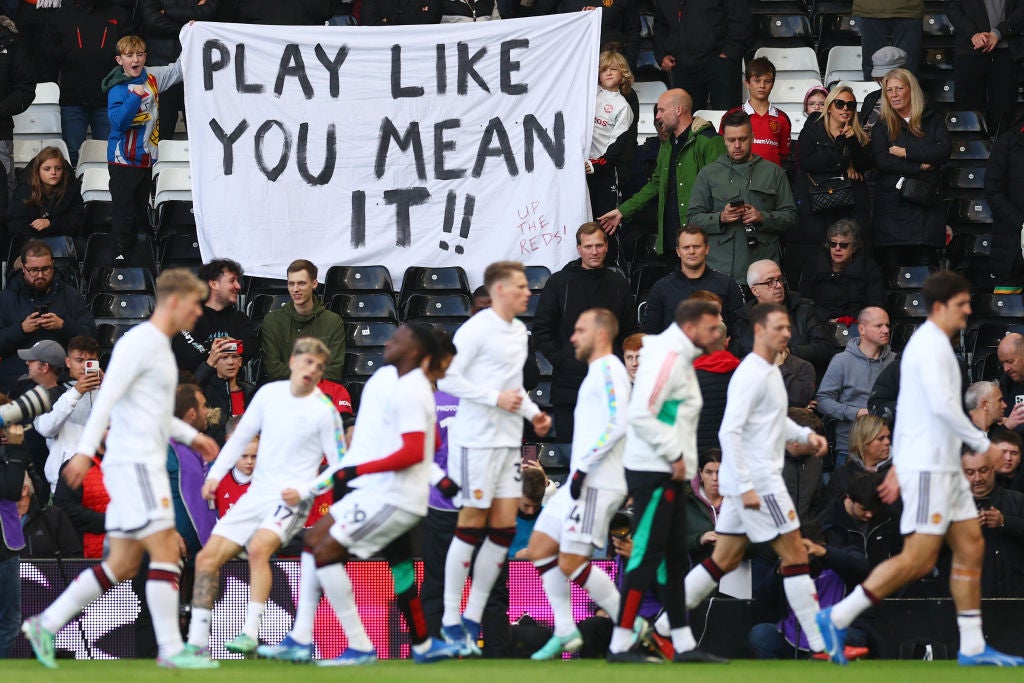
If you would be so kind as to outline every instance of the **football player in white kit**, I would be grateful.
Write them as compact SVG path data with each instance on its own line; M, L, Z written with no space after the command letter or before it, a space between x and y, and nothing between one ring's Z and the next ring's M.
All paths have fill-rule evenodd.
M619 612L619 591L608 575L588 561L595 550L605 548L610 521L625 499L627 489L622 461L631 383L624 365L613 353L613 343L618 334L618 322L610 310L598 308L583 312L576 321L572 341L577 359L588 363L588 372L580 387L574 415L575 425L570 463L571 477L569 485L561 487L542 509L528 544L527 554L537 569L554 616L555 626L552 638L531 657L535 660L552 659L567 651L574 652L582 646L583 639L573 619L569 580L586 590L600 608L613 615Z
M145 551L150 557L146 594L159 652L157 665L170 668L214 668L218 664L185 650L178 626L179 549L166 462L169 438L188 444L208 461L217 456L217 443L173 416L178 371L169 339L182 330L190 330L201 313L201 301L206 297L207 286L185 269L171 269L163 272L156 280L156 307L149 321L130 330L117 343L75 456L65 465L64 476L73 489L79 487L109 424L103 468L105 484L111 498L104 519L110 550L104 561L81 573L47 610L25 621L22 629L40 663L55 669L54 635L86 606L121 581L134 577Z
M522 454L523 417L531 421L538 436L547 435L552 419L538 408L523 388L523 366L528 354L528 330L516 317L526 311L531 296L523 264L513 261L491 263L484 272L484 284L492 299L491 307L476 314L461 326L453 337L458 353L439 389L461 399L449 433L448 474L462 490L456 503L461 505L455 533L446 558L442 634L447 642L461 644L464 655L479 655L480 620L488 598L504 564L515 535L515 520L521 493L519 470ZM473 567L473 579L464 614L460 614L460 604L471 563Z
M893 465L879 489L883 503L893 503L902 493L903 511L899 527L904 537L903 551L874 568L870 575L844 599L816 616L830 657L834 663L845 664L844 643L847 628L859 615L906 584L927 574L935 565L944 542L950 546L953 555L949 586L957 612L960 646L958 661L963 666L1024 666L1024 659L999 652L984 641L980 606L984 543L974 499L961 465L961 446L986 455L993 465L1002 454L963 412L960 369L950 339L965 327L970 312L970 283L958 274L943 270L930 276L923 284L922 296L929 313L928 319L912 336L903 353L892 451Z
M331 354L327 346L317 338L301 337L295 341L289 361L290 379L266 384L256 393L220 455L210 469L203 487L203 496L214 501L219 482L234 466L254 437L260 435L252 486L214 526L209 540L196 557L196 572L188 646L196 652L207 653L213 607L219 590L219 569L226 562L246 549L250 570L250 591L243 631L223 645L229 652L251 654L257 649L259 630L272 582L270 557L302 529L310 509L308 502L292 505L283 503L280 494L282 487L297 486L315 477L324 456L332 464L339 462L345 451L343 427L339 416L331 401L317 387Z
M743 360L730 380L726 408L719 434L722 452L719 486L724 498L715 528L717 540L712 556L690 571L685 578L687 609L693 609L715 590L721 577L739 566L749 542L769 543L780 558L784 590L789 604L805 633L812 651L820 652L825 648L814 618L818 611L817 592L809 571L809 559L800 534L800 521L782 476L787 440L811 445L818 458L825 454L828 447L826 439L806 427L800 427L787 417L788 400L781 374L775 363L778 354L787 347L791 336L790 315L782 305L767 303L754 306L749 320L754 332L754 349Z

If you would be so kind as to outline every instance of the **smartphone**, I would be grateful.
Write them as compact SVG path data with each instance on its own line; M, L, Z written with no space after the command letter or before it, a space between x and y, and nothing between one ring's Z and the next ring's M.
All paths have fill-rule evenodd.
M539 451L539 446L536 444L524 444L522 451L522 463L535 463L538 461Z
M1015 398L1015 405L1020 405L1024 404L1024 395L1016 395Z
M729 206L733 208L742 208L745 206L745 202L741 199L735 199L728 202Z
M226 353L230 353L234 354L239 352L238 348L239 344L236 342L231 342L223 345L223 351Z
M98 360L86 360L85 363L85 374L99 374L100 365Z
M34 312L40 315L44 315L48 313L48 305L39 305L34 308Z

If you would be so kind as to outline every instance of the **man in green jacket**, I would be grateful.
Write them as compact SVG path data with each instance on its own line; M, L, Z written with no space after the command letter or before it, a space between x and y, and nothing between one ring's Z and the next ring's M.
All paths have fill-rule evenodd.
M656 123L669 135L660 145L656 166L650 181L620 207L597 218L608 235L614 234L623 219L627 219L639 212L648 202L657 197L659 230L656 246L658 253L665 253L665 236L669 235L668 246L673 247L672 238L687 221L688 205L694 181L699 170L726 152L723 140L708 121L692 115L692 99L686 91L678 88L665 91L657 101Z
M749 116L740 109L726 115L721 124L727 152L697 174L690 197L688 222L702 227L707 231L710 249L706 265L744 284L748 267L754 260L769 259L781 264L780 238L787 230L796 226L798 217L789 182L782 168L751 153L753 137Z
M318 268L305 258L292 261L287 270L287 287L292 300L283 307L267 314L260 331L260 343L266 377L270 382L289 378L290 371L288 363L295 340L300 337L309 336L319 338L331 350L331 357L323 377L336 382L341 382L345 358L345 330L342 318L327 309L314 293L318 285L317 278Z

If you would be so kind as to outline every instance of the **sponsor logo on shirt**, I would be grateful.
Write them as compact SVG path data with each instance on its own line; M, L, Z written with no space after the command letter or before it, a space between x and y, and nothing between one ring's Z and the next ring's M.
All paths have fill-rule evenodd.
M760 138L754 138L753 143L755 145L761 145L777 147L779 146L778 140L769 138L762 139Z

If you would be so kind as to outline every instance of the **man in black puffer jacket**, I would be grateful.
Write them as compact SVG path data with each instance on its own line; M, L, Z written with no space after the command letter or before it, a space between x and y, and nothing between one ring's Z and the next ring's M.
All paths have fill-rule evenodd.
M605 267L608 248L607 236L597 223L585 223L576 232L577 249L581 258L570 263L549 278L541 294L533 324L532 335L536 348L542 352L554 368L551 395L555 430L558 441L569 442L572 438L573 413L579 388L588 370L586 363L576 359L571 339L579 314L593 308L607 308L618 318L619 335L615 343L616 350L621 350L621 341L637 329L636 311L629 283L621 273Z
M42 48L47 56L59 64L61 85L60 98L62 136L68 148L69 160L72 166L77 164L79 150L86 137L87 128L92 130L92 139L107 140L110 130L106 94L101 88L101 81L115 65L114 59L117 54L116 44L121 37L135 33L130 17L130 8L134 6L134 0L64 0L44 30Z
M20 273L14 273L0 298L0 390L9 393L21 375L26 372L26 365L16 352L30 347L41 340L53 340L65 348L72 337L83 335L95 337L96 331L94 320L81 294L54 271L52 251L46 244L37 240L31 240L21 249L21 259L24 265Z
M32 76L33 72L29 58L28 46L23 43L13 22L6 16L0 15L0 160L6 172L5 186L8 195L13 191L15 178L13 166L13 121L12 116L24 112L32 102L35 96L35 87Z

